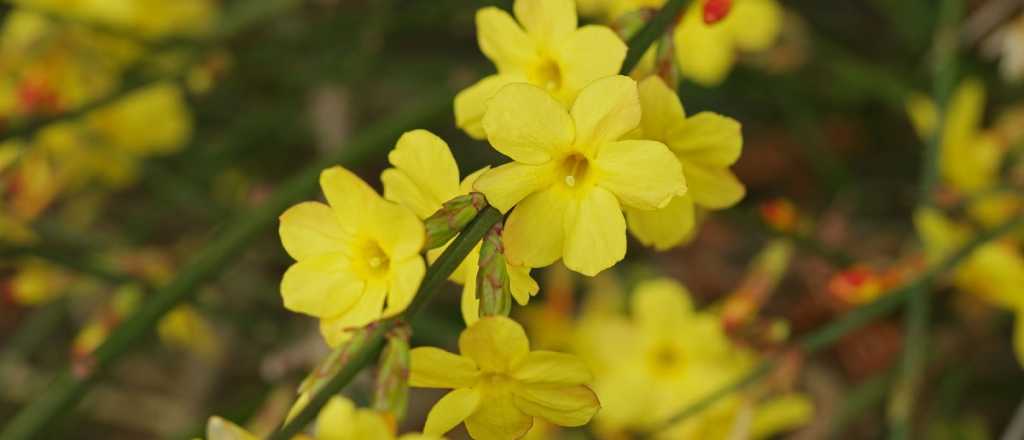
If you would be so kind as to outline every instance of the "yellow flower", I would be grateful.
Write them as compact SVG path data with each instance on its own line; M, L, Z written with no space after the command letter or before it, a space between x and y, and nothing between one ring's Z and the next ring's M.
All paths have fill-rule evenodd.
M734 0L731 10L722 21L710 25L705 23L703 17L703 1L693 1L673 34L677 63L683 76L705 86L713 86L721 83L732 69L740 52L755 52L764 51L774 44L780 32L783 19L783 9L776 0Z
M510 84L493 97L483 122L489 141L494 148L515 161L485 172L475 184L475 188L485 194L490 204L504 213L514 208L506 223L504 235L507 257L513 264L542 268L563 257L565 265L574 271L593 276L624 258L626 247L626 226L622 207L651 210L666 207L673 197L686 192L681 165L663 143L646 140L618 140L640 124L641 110L636 83L626 76L612 76L595 81L582 91L569 112L540 88L527 84Z
M486 77L457 95L454 102L456 123L472 137L482 139L486 136L481 122L486 110L488 100L504 86L513 83L527 82L545 89L565 106L570 105L582 89L594 80L618 73L626 53L626 46L613 31L603 26L590 25L577 28L577 17L573 0L516 0L514 4L515 20L506 12L494 7L480 9L476 16L479 45L482 52L497 66L497 74Z
M59 268L43 260L32 258L17 262L14 268L15 272L7 282L6 288L11 298L20 305L34 306L49 302L64 293L65 289L71 284L72 278L65 272Z
M678 245L691 235L694 224L694 204L706 209L723 209L734 205L745 196L745 187L728 168L739 159L742 147L742 136L739 123L733 119L705 111L688 118L678 96L659 77L653 76L642 81L638 87L642 111L641 125L630 137L653 140L663 143L675 154L681 164L688 188L687 194L675 197L665 208L654 210L625 209L630 230L641 242L661 250Z
M404 133L388 156L389 162L395 167L385 170L381 175L385 198L407 207L421 219L425 219L441 208L442 203L470 192L475 181L488 167L472 173L460 182L458 166L447 144L440 138L426 130L415 130ZM463 285L461 307L465 323L472 324L478 317L479 301L476 297L476 282L480 249L479 243L451 276L451 280ZM530 268L507 264L512 296L521 305L527 304L531 296L539 291L538 284L529 276ZM440 255L444 248L432 250L428 254L431 260Z
M424 241L424 227L417 217L405 208L385 200L357 176L342 167L334 167L321 172L320 184L330 206L317 202L304 202L292 207L282 214L279 232L284 248L297 262L289 268L282 279L281 291L286 309L321 318L321 331L330 346L336 346L348 338L346 329L363 326L380 318L395 315L404 310L411 301L425 272L425 265L419 253Z
M211 325L194 307L187 305L181 305L173 309L159 321L157 329L160 340L166 344L191 350L207 359L212 359L217 353L219 342L215 331Z
M454 388L433 407L428 415L424 432L440 436L464 421L471 437L478 439L515 439L523 436L530 430L535 416L560 426L580 426L586 424L600 408L597 396L584 384L592 380L592 375L583 362L571 355L547 351L530 351L527 338L520 324L505 317L486 317L479 320L464 331L459 339L460 356L432 347L414 348L411 353L410 385L415 387Z

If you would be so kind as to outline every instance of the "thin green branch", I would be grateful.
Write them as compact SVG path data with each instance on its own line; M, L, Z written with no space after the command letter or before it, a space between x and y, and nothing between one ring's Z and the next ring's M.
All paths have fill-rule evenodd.
M403 322L411 321L440 290L441 286L461 263L492 226L502 219L502 214L491 206L481 212L429 268L416 294L412 303L402 315L376 324L371 328L366 341L353 353L339 372L320 390L313 396L300 413L283 425L269 440L287 440L300 433L302 429L316 417L321 407L344 388L355 376L358 372L370 365L377 357L388 331Z
M0 247L0 255L6 258L33 257L41 259L70 270L108 282L117 284L126 283L135 283L146 289L148 283L141 279L130 274L124 273L108 266L98 256L85 254L79 251L45 245L13 247Z
M895 310L910 297L911 292L923 285L931 283L958 265L980 247L1004 235L1024 226L1024 216L1018 216L1003 224L980 234L967 244L905 286L882 294L876 301L859 307L847 313L840 319L818 330L799 339L796 345L805 353L812 354L830 346L850 332L857 329L870 322ZM733 392L739 391L769 374L777 365L772 361L766 361L745 375L731 382L691 405L659 425L654 431L666 429L700 412Z
M452 97L446 90L426 102L369 128L347 145L334 150L339 152L305 169L281 185L262 206L241 213L221 228L215 238L184 267L171 282L155 292L152 298L116 329L94 353L90 364L74 370L67 368L41 397L23 409L0 431L0 440L17 440L35 438L38 433L64 415L83 397L95 380L108 370L120 357L128 352L149 335L160 318L178 304L191 298L205 282L217 275L262 234L271 229L280 213L315 190L318 176L322 169L337 163L354 164L368 159L383 145L388 145L404 131L425 124L442 112L449 109Z
M663 35L678 18L691 0L669 0L649 22L639 31L629 39L628 44L629 48L621 70L622 74L627 75L634 69L650 46Z

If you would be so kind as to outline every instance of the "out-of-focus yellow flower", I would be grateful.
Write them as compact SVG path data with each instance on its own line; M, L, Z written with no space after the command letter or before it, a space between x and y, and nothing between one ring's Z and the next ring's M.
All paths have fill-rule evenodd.
M44 151L28 151L21 155L19 160L3 178L3 196L6 200L10 215L23 221L31 221L40 215L54 200L61 188L62 184L56 170Z
M530 429L536 416L559 426L580 426L586 424L600 407L597 397L585 384L593 379L591 373L581 360L571 355L547 351L531 351L523 328L511 319L496 316L482 318L465 330L459 338L460 356L432 347L420 347L412 350L410 385L415 387L452 388L433 408L428 415L424 432L440 436L464 421L471 436L478 439L514 439L523 437Z
M109 303L94 314L76 336L72 344L71 350L72 356L75 360L80 360L88 357L104 342L114 328L136 309L142 298L142 291L137 285L126 285L117 289Z
M192 130L192 121L181 88L174 84L165 82L150 86L128 95L113 104L90 114L85 121L93 131L100 134L104 142L117 152L136 155L165 154L180 151Z
M776 0L734 0L731 10L726 17L717 23L707 24L704 20L703 1L694 1L677 27L674 36L677 63L683 76L705 86L713 86L722 82L736 63L737 55L741 52L757 52L765 50L774 44L780 32L783 20L783 10Z
M347 398L336 396L331 399L320 411L316 421L315 434L312 438L304 435L297 436L292 439L327 440L396 440L393 426L381 413L367 409L358 408ZM244 429L215 415L209 419L207 426L207 440L256 440L256 437ZM399 440L443 440L443 437L414 433L410 433L396 438Z
M706 209L724 209L737 203L745 194L745 187L728 168L739 159L742 147L742 137L739 123L733 119L709 112L703 112L688 118L678 96L658 77L652 75L639 84L639 95L642 108L642 118L638 129L629 137L657 141L666 145L679 160L688 188L687 194L677 196L665 207L657 210L625 209L630 230L642 243L661 249L666 249L682 243L692 232L694 224L694 204Z
M611 76L594 82L582 90L569 113L543 90L528 84L511 84L502 89L491 101L483 123L491 146L515 161L484 172L474 187L485 194L490 204L505 213L514 208L507 221L504 236L507 257L513 264L534 267L547 266L562 258L566 266L577 272L592 276L620 261L626 253L626 226L622 207L650 210L664 208L676 196L686 193L681 164L663 143L646 140L619 140L640 124L641 108L636 83L626 76Z
M192 306L184 305L175 308L162 318L158 324L157 330L160 338L167 345L185 348L209 359L216 355L219 343L216 333L208 321L199 314Z
M477 12L476 20L480 49L496 66L498 73L487 77L456 95L454 106L457 125L474 138L483 139L485 134L482 122L487 106L487 101L505 85L524 82L540 87L550 93L564 106L570 106L580 91L592 81L618 73L626 53L626 46L612 30L603 26L590 25L577 28L577 17L573 0L516 0L514 4L515 20L506 12L494 7L483 8Z
M476 179L489 168L481 169L467 176L460 183L458 166L447 144L440 138L426 130L415 130L403 134L387 157L393 167L384 171L381 176L385 197L410 209L422 220L429 217L441 208L442 203L470 192ZM463 285L461 308L465 323L472 324L478 317L479 301L476 297L476 282L480 249L479 243L449 278L453 281ZM539 290L537 283L529 276L530 268L506 264L513 298L521 305L525 305ZM432 260L439 256L443 248L430 250L428 257Z
M198 35L209 31L217 12L216 2L209 0L89 0L79 1L53 0L15 0L14 4L49 11L64 16L93 22L136 33L147 38L161 38L172 34L187 35Z
M347 329L363 326L383 317L392 316L402 312L411 301L425 272L424 261L419 254L424 242L424 227L415 215L404 207L385 200L357 176L342 167L334 167L321 172L320 184L330 206L317 202L304 202L290 208L281 216L279 232L284 248L296 261L282 277L281 291L286 309L321 318L321 331L330 346L337 346L349 337Z
M43 260L32 258L18 262L14 268L14 273L7 282L5 287L12 300L19 304L27 306L34 306L48 302L61 295L71 282L72 278L67 273L55 266Z

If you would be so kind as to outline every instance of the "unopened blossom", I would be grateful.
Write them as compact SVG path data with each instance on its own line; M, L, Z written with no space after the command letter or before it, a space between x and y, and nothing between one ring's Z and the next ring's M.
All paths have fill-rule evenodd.
M444 202L469 193L478 177L489 169L485 168L472 173L461 180L457 164L446 142L427 130L414 130L404 134L387 157L393 167L384 171L381 176L386 198L409 208L421 219L426 219L439 210ZM451 275L450 280L463 285L461 307L464 319L468 325L478 318L479 301L476 297L478 265L480 249L479 243ZM539 291L538 285L530 276L530 268L522 265L506 264L513 297L519 305L526 305L531 297ZM432 260L442 252L443 248L427 253Z
M562 258L566 266L575 271L592 276L620 261L626 253L626 225L623 208L650 210L665 208L674 197L685 194L686 187L680 162L663 143L649 140L623 140L624 135L638 127L641 119L641 105L635 81L625 76L611 76L594 82L583 90L569 112L543 89L527 84L512 84L505 87L491 101L483 124L493 148L515 161L484 172L474 187L485 194L490 204L503 212L511 211L504 233L506 256L512 264L533 267L547 266Z
M745 194L745 188L729 168L739 159L742 147L742 136L739 122L715 113L703 112L688 117L677 94L658 77L652 75L639 84L640 102L643 110L641 124L629 137L658 141L665 144L679 161L688 187L688 193L674 197L667 206L653 211L632 208L626 210L630 231L643 243L659 249L666 249L682 243L692 232L694 225L694 205L703 209L714 210L728 208L739 202Z
M413 349L410 382L413 387L444 388L454 389L439 400L428 415L424 430L426 434L442 435L464 422L471 437L484 440L521 438L532 428L535 417L560 426L581 426L590 421L600 406L597 396L585 384L593 379L590 371L582 361L571 355L547 351L531 351L523 327L506 317L492 316L479 319L462 333L459 339L460 356L437 348L423 347Z
M584 87L596 79L618 73L626 53L626 46L612 30L604 26L592 25L578 27L574 0L516 0L513 7L515 18L497 7L480 8L476 16L477 33L480 49L495 65L497 73L486 77L457 95L454 102L456 123L472 137L482 139L486 136L481 124L487 107L487 101L505 85L523 82L535 85L549 92L564 106L569 106Z
M281 292L287 309L320 318L321 330L329 345L336 346L349 337L347 330L360 327L383 317L393 316L403 311L411 301L425 272L425 264L419 253L424 241L424 227L415 215L404 207L384 199L352 172L338 166L322 171L320 184L328 203L304 202L289 208L280 218L280 237L285 250L297 261L285 273L281 283Z

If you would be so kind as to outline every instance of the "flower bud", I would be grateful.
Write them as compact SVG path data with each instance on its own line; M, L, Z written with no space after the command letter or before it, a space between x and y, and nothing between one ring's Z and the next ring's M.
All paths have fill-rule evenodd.
M705 24L709 25L717 23L727 18L732 8L732 0L708 0L704 3L703 12L703 19Z
M351 339L335 349L300 383L297 394L314 394L328 382L348 361L352 353L358 352L369 342L371 331L377 323L372 323L367 326L353 331Z
M479 261L479 269L477 275L477 295L480 302L479 317L500 315L507 316L510 312L512 299L509 279L502 240L503 224L499 222L493 226L484 238L481 247Z
M423 249L432 249L442 246L448 242L476 217L479 212L487 205L484 195L480 193L474 192L469 194L456 197L444 203L440 209L424 221L427 238Z
M394 422L400 422L404 417L407 406L409 382L410 354L409 340L410 332L407 327L398 327L389 334L387 344L381 355L377 372L377 378L374 399L374 409L391 414L394 418Z

